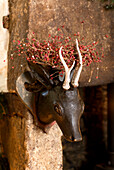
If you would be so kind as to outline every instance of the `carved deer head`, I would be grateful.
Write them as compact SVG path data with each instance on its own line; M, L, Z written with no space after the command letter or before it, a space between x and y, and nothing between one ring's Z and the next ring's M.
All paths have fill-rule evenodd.
M74 68L75 63L74 61L72 65L69 69L62 55L62 47L60 48L59 53L60 58L63 65L65 69L65 75L64 82L61 82L59 79L53 80L50 79L50 74L53 70L49 66L45 67L41 65L32 63L30 62L28 63L30 70L30 71L25 72L18 78L16 83L17 91L18 94L21 98L25 104L33 114L33 115L37 117L38 123L41 128L43 128L55 121L56 121L63 133L66 139L73 142L74 141L79 141L82 139L80 129L80 118L82 114L84 109L84 105L83 102L80 97L77 86L78 86L78 83L82 68L82 57L78 46L78 42L76 39L76 46L79 56L79 63L80 65L78 71ZM71 72L73 69L73 74L71 77ZM70 88L70 84L71 82L71 86Z

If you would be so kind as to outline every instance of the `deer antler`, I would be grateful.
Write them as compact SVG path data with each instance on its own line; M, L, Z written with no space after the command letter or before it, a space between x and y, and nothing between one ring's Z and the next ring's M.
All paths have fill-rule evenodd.
M61 53L62 47L60 47L59 54L61 61L65 69L65 79L63 84L63 88L66 90L68 90L70 87L69 82L70 84L70 73L74 66L75 62L75 60L73 63L71 67L69 69L62 55L62 51Z
M79 78L82 70L82 56L78 46L78 41L76 38L76 46L79 56L79 63L80 65L78 70L76 74L76 68L74 71L73 78L72 76L72 81L71 82L74 87L77 87L78 85Z

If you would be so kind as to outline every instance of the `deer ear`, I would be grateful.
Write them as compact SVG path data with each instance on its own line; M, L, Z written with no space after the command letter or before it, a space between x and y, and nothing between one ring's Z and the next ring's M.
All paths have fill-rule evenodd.
M35 82L31 84L27 82L24 83L25 87L26 90L30 92L39 92L43 90L44 89L42 85L37 81L35 81Z
M28 71L23 73L18 77L18 79L16 81L16 89L17 93L20 97L22 101L32 113L34 113L34 109L35 97L35 93L27 91L25 87L25 82L29 83L30 84L34 83L34 80L31 76L30 72Z
M49 69L48 67L43 67L42 65L35 63L29 61L28 63L29 69L30 67L32 77L34 78L46 88L46 89L50 89L54 83L50 78Z

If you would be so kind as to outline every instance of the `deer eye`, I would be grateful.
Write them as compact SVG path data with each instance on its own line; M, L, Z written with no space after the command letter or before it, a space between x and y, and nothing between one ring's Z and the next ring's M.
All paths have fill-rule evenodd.
M54 106L54 110L60 115L58 116L62 116L62 108L59 104L55 104Z

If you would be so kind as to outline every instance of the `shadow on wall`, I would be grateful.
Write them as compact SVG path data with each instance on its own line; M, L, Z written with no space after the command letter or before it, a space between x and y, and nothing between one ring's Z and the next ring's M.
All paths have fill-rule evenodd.
M84 113L81 118L81 129L83 137L83 141L75 143L72 143L68 142L64 139L62 140L63 144L63 164L64 170L86 170L84 169L90 170L94 170L95 166L100 163L105 163L105 162L107 158L106 148L107 144L107 86L98 86L94 87L87 87L80 90L83 95L84 100L85 104L85 109Z

